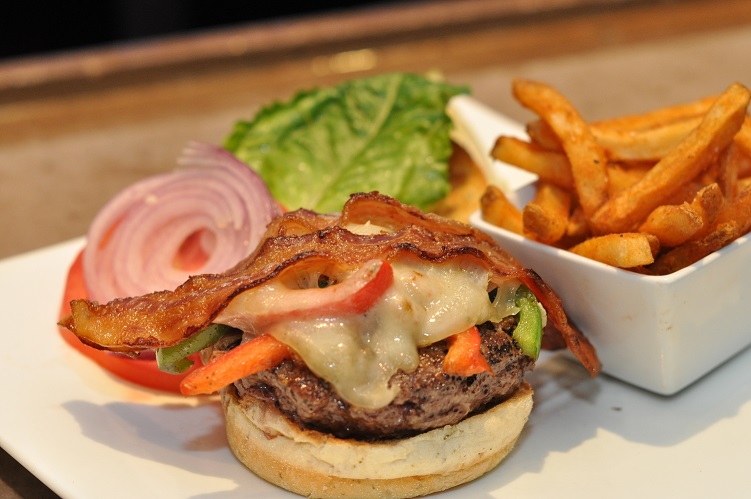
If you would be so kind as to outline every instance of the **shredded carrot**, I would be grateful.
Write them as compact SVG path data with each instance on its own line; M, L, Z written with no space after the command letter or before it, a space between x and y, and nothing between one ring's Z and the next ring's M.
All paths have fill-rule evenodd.
M445 373L450 375L465 376L469 376L487 371L492 373L492 369L480 350L481 342L481 337L478 329L475 325L462 332L454 335L448 338L449 349L445 358L443 367Z
M278 341L267 333L247 342L243 343L194 371L184 378L180 386L181 393L186 396L215 393L220 389L242 378L275 366L285 359L291 357L291 351L286 345Z

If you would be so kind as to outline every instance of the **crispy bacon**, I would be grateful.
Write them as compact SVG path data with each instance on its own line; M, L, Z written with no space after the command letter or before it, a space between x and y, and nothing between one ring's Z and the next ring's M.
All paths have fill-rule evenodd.
M474 258L485 263L492 273L491 281L509 277L518 278L530 288L547 310L549 319L560 333L568 347L593 376L600 370L600 364L594 349L583 334L569 322L559 298L534 271L524 268L485 234L465 224L426 213L374 192L354 194L346 204L340 216L319 215L307 210L299 210L282 215L270 224L263 240L256 251L225 273L193 276L175 290L156 292L142 296L119 299L103 304L82 300L72 300L71 314L59 323L73 332L85 343L101 349L136 354L141 351L173 345L208 325L237 294L272 279L286 269L313 259L325 259L355 268L372 259L390 261L408 255L438 263L461 256ZM356 234L344 228L349 224L364 224L369 222L389 230L373 235Z

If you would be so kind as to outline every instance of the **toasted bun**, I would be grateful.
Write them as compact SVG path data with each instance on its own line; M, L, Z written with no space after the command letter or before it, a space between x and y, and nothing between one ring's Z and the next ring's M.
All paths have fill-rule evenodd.
M260 477L291 492L311 497L405 498L421 496L440 491L468 482L490 471L511 451L526 422L533 405L531 388L525 381L513 397L484 412L468 418L457 424L435 429L410 438L372 443L341 439L320 432L303 429L290 421L272 404L249 399L238 400L234 386L222 390L221 397L226 417L227 436L232 451L243 464Z

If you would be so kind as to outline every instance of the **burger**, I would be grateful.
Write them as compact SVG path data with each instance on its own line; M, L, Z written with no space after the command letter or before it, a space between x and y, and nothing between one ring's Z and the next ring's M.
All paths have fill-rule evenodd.
M162 369L177 373L188 370L197 351L203 362L181 381L181 392L187 396L220 393L230 448L241 462L260 477L299 495L315 497L416 497L451 488L489 472L511 451L533 407L532 389L523 376L533 368L540 349L566 346L593 376L601 368L593 347L568 319L558 297L533 270L524 268L485 234L461 222L426 213L376 192L353 194L338 214L321 214L301 208L272 220L261 243L251 255L224 273L193 276L177 288L100 304L83 299L70 302L71 313L59 322L89 346L134 356L153 351Z

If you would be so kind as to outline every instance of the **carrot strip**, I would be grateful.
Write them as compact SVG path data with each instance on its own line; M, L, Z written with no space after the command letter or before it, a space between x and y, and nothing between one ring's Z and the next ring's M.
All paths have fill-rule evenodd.
M183 379L180 385L180 390L182 394L187 396L213 393L237 380L275 366L285 359L291 357L291 351L286 345L278 341L268 334L265 334L241 344L209 363L195 370Z
M481 341L481 337L478 329L475 325L462 332L454 335L448 338L449 349L445 358L443 367L445 374L461 376L469 376L485 372L492 372L491 367L480 351Z

